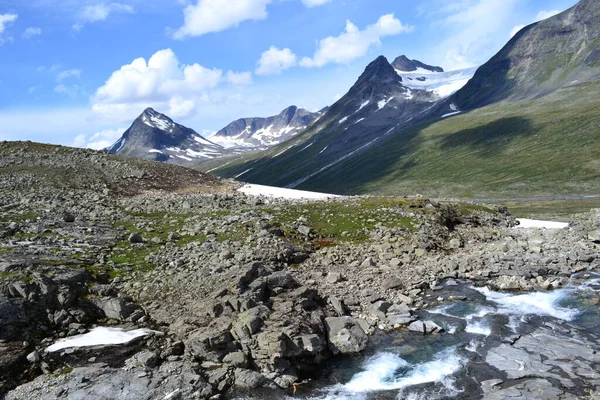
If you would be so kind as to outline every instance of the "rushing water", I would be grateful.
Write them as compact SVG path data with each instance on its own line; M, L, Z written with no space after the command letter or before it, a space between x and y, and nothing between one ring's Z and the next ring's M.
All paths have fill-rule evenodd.
M469 300L451 302L419 313L420 319L433 321L444 328L446 332L440 335L426 336L404 331L386 335L380 334L373 337L375 344L369 354L335 360L328 365L319 381L300 386L294 398L322 400L349 399L435 399L478 398L479 387L473 378L476 374L478 381L495 378L498 373L482 362L484 350L498 345L512 336L527 333L546 322L567 321L583 329L597 329L600 324L600 313L597 303L588 299L600 295L600 275L586 275L587 279L558 290L517 294L496 292L486 288L476 288L467 283L446 284L442 291L429 294L431 299L453 295L467 296ZM282 398L282 396L264 392L252 398Z

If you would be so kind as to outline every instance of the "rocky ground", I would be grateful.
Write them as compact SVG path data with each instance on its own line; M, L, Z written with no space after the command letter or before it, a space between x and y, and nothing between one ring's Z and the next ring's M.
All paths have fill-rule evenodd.
M600 213L583 216L568 229L555 231L512 229L516 222L506 209L419 198L349 198L307 203L250 197L234 192L236 185L179 167L111 156L97 152L34 144L0 142L0 394L9 399L105 399L215 399L261 387L270 387L293 393L297 383L314 377L322 363L334 356L362 352L375 332L405 329L425 333L437 332L439 327L417 319L415 311L460 298L423 296L439 289L443 278L461 278L507 290L551 289L563 285L572 272L598 270ZM58 339L84 333L97 326L114 326L128 329L149 328L156 332L125 345L44 351Z

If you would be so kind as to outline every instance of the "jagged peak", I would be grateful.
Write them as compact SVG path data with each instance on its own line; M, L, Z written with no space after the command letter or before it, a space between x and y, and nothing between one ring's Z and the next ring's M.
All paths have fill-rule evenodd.
M148 106L137 119L147 125L151 127L167 131L172 130L176 124L171 118L166 115L159 112Z
M373 82L392 83L398 83L402 82L401 77L397 74L392 66L384 56L379 56L367 66L355 85L359 85L368 84Z

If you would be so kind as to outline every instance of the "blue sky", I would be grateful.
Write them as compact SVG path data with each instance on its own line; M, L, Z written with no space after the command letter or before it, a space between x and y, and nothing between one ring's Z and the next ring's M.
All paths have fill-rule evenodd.
M145 107L150 106L207 136L237 118L273 115L293 104L313 111L329 105L346 92L370 61L382 53L390 60L401 54L450 70L482 64L503 46L518 28L566 9L575 4L575 0L193 0L0 0L0 140L26 140L99 148L115 141Z

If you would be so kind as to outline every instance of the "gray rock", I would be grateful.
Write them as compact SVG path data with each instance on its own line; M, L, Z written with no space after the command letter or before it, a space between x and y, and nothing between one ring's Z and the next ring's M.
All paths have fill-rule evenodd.
M300 225L298 228L299 233L306 236L310 235L312 229L304 225Z
M354 318L345 316L346 317L330 317L325 319L325 324L328 336L330 350L335 354L355 354L360 352L365 349L368 343L368 337Z
M382 284L382 289L385 290L395 289L400 288L404 288L405 284L404 280L401 279L397 277L392 277L385 279Z
M343 279L342 274L339 272L331 272L327 275L326 279L328 283L334 284L342 281Z
M140 233L135 232L130 234L128 239L129 243L135 244L144 243L144 240Z
M235 386L244 389L254 389L262 386L266 381L265 377L258 372L246 369L237 368L234 372Z
M27 360L31 363L39 363L41 360L40 354L36 351L33 351L27 355Z
M411 331L418 332L424 334L430 334L442 332L443 328L431 321L419 321L412 322L407 328Z
M241 352L234 352L228 354L223 358L223 362L231 365L238 368L248 368L248 359L245 353Z

